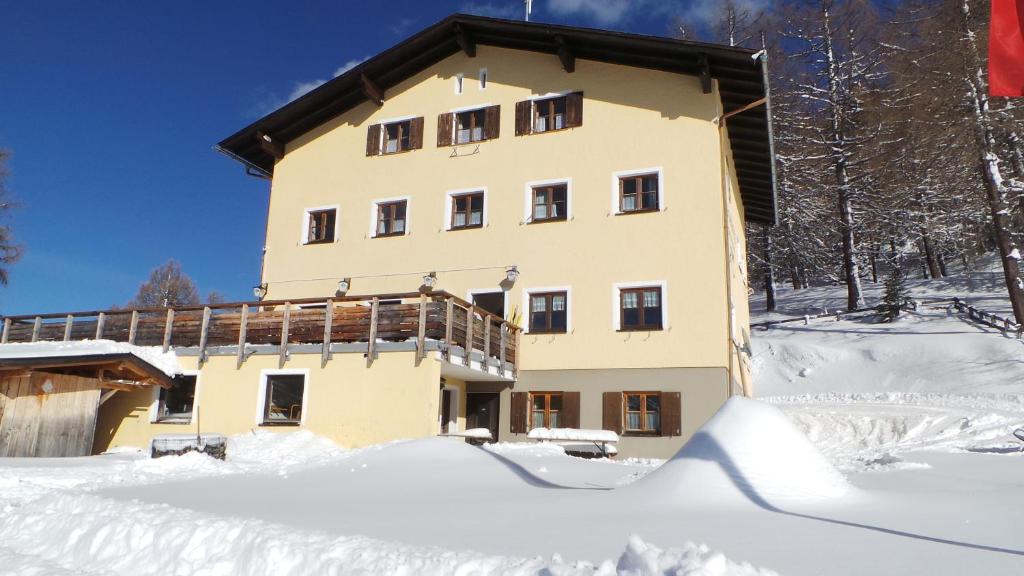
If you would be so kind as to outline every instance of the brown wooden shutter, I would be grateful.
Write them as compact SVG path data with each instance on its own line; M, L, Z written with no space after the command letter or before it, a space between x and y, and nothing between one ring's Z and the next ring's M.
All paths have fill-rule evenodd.
M511 392L510 432L514 434L523 434L527 433L527 418L529 395L527 392Z
M515 135L518 136L530 134L532 125L532 100L521 101L516 103L515 112Z
M418 117L410 120L410 126L409 149L421 149L423 145L423 139L424 117Z
M437 147L443 147L452 145L453 124L454 114L452 113L446 113L438 115Z
M582 126L583 120L583 92L576 92L566 95L566 127L577 127Z
M660 400L661 410L661 430L660 432L662 436L681 436L681 394L678 392L662 392Z
M603 408L603 420L602 429L609 430L622 434L622 418L623 414L622 405L622 392L604 392L602 400Z
M566 428L580 428L580 392L576 392L563 392L559 427Z
M373 124L368 127L366 149L366 156L372 156L380 154L381 144L381 124Z
M484 129L485 139L496 139L499 137L500 129L500 105L496 105L485 108L485 122Z

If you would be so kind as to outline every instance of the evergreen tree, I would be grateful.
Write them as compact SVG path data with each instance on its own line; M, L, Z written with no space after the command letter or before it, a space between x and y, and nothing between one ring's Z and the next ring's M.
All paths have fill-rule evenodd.
M890 272L885 282L885 293L881 304L878 305L878 310L881 315L881 322L893 322L900 314L902 309L906 307L910 300L909 290L906 285L906 278L899 262L894 262L890 268Z

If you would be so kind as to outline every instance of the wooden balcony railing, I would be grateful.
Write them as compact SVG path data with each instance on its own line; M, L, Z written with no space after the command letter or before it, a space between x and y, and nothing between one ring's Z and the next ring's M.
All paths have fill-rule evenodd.
M500 375L517 371L520 328L444 291L427 294L410 293L216 304L168 308L130 309L4 316L0 343L104 339L144 346L160 346L165 350L197 354L203 363L209 355L236 354L239 367L252 353L277 353L283 367L290 353L315 352L318 345L324 366L335 351L365 352L369 364L380 350L414 347L418 363L429 349L439 350L447 361L456 361L488 371L494 367Z

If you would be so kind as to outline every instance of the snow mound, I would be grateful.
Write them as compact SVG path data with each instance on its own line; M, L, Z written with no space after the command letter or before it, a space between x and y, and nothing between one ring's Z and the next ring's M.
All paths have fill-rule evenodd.
M846 480L778 408L765 403L741 397L733 397L664 465L628 488L698 502L709 502L708 495L714 494L724 499L735 498L748 500L769 508L774 500L835 498L853 490Z
M137 346L109 340L85 340L83 341L44 341L29 343L9 343L0 345L0 364L3 359L60 357L69 356L84 356L108 354L131 354L148 363L171 377L181 374L181 367L173 351L164 352L160 346Z
M345 455L348 451L331 440L317 435L307 430L302 430L291 432L273 432L266 430L255 430L250 433L229 436L227 457L229 462L255 463L284 468L308 464L320 463Z

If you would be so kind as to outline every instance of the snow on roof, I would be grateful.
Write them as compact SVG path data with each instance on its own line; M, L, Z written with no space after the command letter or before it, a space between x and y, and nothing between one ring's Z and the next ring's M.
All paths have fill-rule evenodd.
M776 500L831 498L843 495L853 489L842 474L824 457L778 408L763 402L742 397L733 397L726 402L664 466L629 487L680 498L706 498L710 491L725 497L735 496L759 504Z
M46 341L27 343L14 343L0 344L0 365L4 359L47 358L120 354L130 354L151 365L170 377L181 374L182 370L174 351L163 352L161 347L146 347L108 340L83 340L66 342Z
M533 428L528 434L528 439L540 440L580 441L599 442L619 442L619 436L615 432L606 430L592 429L552 428Z

